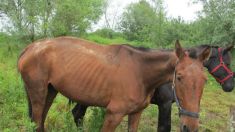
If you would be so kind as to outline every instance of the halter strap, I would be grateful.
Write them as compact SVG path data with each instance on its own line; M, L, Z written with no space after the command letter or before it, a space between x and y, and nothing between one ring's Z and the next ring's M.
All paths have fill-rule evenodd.
M183 114L194 117L198 118L200 115L201 114L191 112L186 110L183 110L180 105L176 94L175 87L175 80L176 72L176 68L178 64L178 58L177 60L174 72L173 80L172 85L172 89L175 99L178 109L179 117L182 113ZM199 104L199 112L200 110L200 102Z
M222 85L224 84L224 82L232 76L233 76L233 74L227 67L224 63L223 60L222 56L220 52L220 48L218 48L219 52L220 60L220 64L211 71L208 70L208 71L217 81L218 82ZM225 67L224 68L228 73L229 75L223 79L222 80L217 77L216 77L213 75L211 74L213 73L221 67Z
M173 92L175 99L179 112L179 117L181 113L186 115L198 118L200 115L201 114L191 112L186 110L183 110L180 106L176 93L175 88L173 88ZM199 112L200 110L200 102L199 104Z

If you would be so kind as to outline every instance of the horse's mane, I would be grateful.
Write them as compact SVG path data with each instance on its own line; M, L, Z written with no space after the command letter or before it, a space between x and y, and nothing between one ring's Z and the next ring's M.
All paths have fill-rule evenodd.
M137 50L146 52L152 50L151 48L147 47L138 46L137 48L137 46L133 46L129 44L122 44L120 45L124 45L132 48Z
M144 47L138 46L138 47L130 45L131 44L122 44L119 46L124 45L130 47L136 50L141 51L147 52L152 50L159 51L174 51L174 49L152 49L148 47ZM197 59L198 58L197 53L197 49L195 48L188 48L188 49L184 51L186 52L190 52L189 57L191 57L193 59Z
M227 56L229 61L231 62L232 60L232 54L231 56L230 52L228 52L228 56ZM204 48L208 46L210 44L202 44L197 46L198 47L203 47ZM211 45L212 48L220 48L220 46L218 45Z
M198 58L197 53L197 48L205 48L210 44L203 44L199 45L193 48L188 47L184 47L185 51L186 52L190 52L189 54L189 58L190 57L194 59L197 59ZM119 48L123 45L127 46L139 51L147 52L152 50L163 51L174 51L174 49L152 49L148 47L137 46L133 46L129 44L121 44ZM228 58L230 61L231 63L232 57L232 56L229 52L228 54ZM220 48L220 46L218 45L211 45L212 48Z
M197 46L195 47L206 47L210 44L202 44ZM218 45L211 45L212 48L220 48L220 46Z

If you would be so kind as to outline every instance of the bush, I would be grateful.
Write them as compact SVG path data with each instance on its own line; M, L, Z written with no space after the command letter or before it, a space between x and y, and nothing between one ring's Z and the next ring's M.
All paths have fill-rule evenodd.
M124 38L124 34L119 32L115 32L115 31L111 29L104 28L102 29L98 29L94 32L89 35L95 35L105 38L113 39L118 38Z
M91 132L91 131L94 132L100 132L104 123L106 116L107 113L105 108L99 107L92 107L92 113L90 117L89 118L89 122L88 120L89 124L88 131Z
M128 43L125 39L121 38L112 39L106 38L101 37L96 35L90 35L84 39L100 44L107 45L115 43Z

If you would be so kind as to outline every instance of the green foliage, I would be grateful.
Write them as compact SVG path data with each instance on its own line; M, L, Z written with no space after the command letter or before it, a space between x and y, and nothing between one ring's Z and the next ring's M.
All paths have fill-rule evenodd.
M234 42L235 38L234 32L235 28L234 13L234 2L230 0L193 0L194 4L199 2L203 4L203 10L198 12L199 18L193 22L185 22L180 16L177 18L167 18L166 8L163 0L154 0L150 1L142 0L138 2L127 5L124 10L126 10L119 16L118 27L120 32L110 29L107 13L108 5L112 2L105 0L33 0L0 0L0 6L1 20L5 20L4 25L4 31L12 36L11 39L17 42L16 44L26 45L39 39L47 37L70 36L86 38L86 36L99 36L103 38L107 38L114 39L121 38L125 41L119 43L122 43L128 41L133 41L136 46L147 46L159 48L165 48L172 47L176 39L186 42L188 46L190 46L207 43L208 44L224 46ZM99 29L89 35L86 30L91 29L91 24L96 24L104 12L107 28ZM113 25L114 21L117 16L117 11L113 18Z
M99 19L100 17L103 13L103 8L104 8L106 4L104 0L91 0L87 1L81 0L61 0L56 7L56 11L54 16L52 18L52 26L51 28L53 36L57 37L60 36L64 36L74 34L76 34L76 36L81 36L88 29L92 22L96 23Z
M198 14L202 27L200 30L201 30L201 34L204 36L203 39L205 42L209 42L211 44L217 44L223 46L230 44L235 42L235 33L234 35L235 27L235 16L234 11L235 13L235 7L234 0L193 0L194 3L201 3L203 6L203 10L199 11Z
M119 28L123 33L125 35L126 39L130 41L149 42L154 43L160 47L165 44L164 43L164 35L165 31L164 29L166 25L166 13L165 8L163 5L163 1L161 0L152 1L154 2L154 6L150 5L147 1L143 0L142 0L138 3L132 3L128 5L120 18L121 21L119 23Z
M0 33L0 43L8 43L11 38L11 36L5 33L1 32Z
M124 38L124 34L123 34L120 32L116 32L112 29L105 28L101 29L97 29L95 32L88 34L91 35L95 35L99 36L103 38L115 39L116 38Z
M153 8L152 8L148 2L144 1L140 1L139 3L135 3L129 4L126 8L126 10L122 15L120 19L121 19L119 26L120 30L123 31L124 35L128 38L127 39L131 41L136 40L143 42L146 38L152 32L150 27L152 27L154 26L154 22L156 15ZM143 32L148 32L150 33L143 36ZM143 30L147 30L145 31L141 31ZM141 33L142 32L142 35Z
M16 41L27 42L33 42L36 35L36 31L39 26L40 28L39 18L37 17L40 13L41 8L42 0L37 0L33 1L29 0L2 0L0 3L1 9L3 12L4 16L6 16L8 19L5 20L6 22L4 26L6 31L10 34L15 36L13 37ZM0 19L4 19L4 17L3 17Z
M118 37L114 39L103 38L99 36L91 34L92 35L87 35L89 36L85 37L85 39L96 43L105 45L117 43L124 44L129 44L135 46L149 47L153 48L157 48L158 47L154 44L149 42L145 42L133 41L131 42L119 37Z
M93 132L100 132L102 128L102 126L105 120L106 116L106 109L104 108L94 107L93 106L92 111L90 118L88 120L89 124L88 131Z
M202 38L203 40L203 37L200 30L202 26L201 26L199 21L190 22L190 23L184 21L181 16L178 16L178 18L170 18L168 21L168 26L165 28L166 32L165 36L165 40L167 44L163 46L165 47L163 48L173 48L176 38L177 40L178 38L183 47L186 46L193 46L202 44L206 44L207 43L203 43Z
M99 44L103 44L106 45L114 43L127 43L129 42L124 39L122 38L117 38L113 39L103 38L99 36L95 35L90 35L85 38L85 39Z
M97 23L104 11L104 7L106 6L106 0L85 0L87 1L81 0L33 0L35 1L29 0L1 0L0 3L1 10L4 17L1 17L2 20L5 20L4 28L8 34L13 35L15 40L24 43L33 43L36 39L54 36L55 37L69 35L75 36L80 36L85 34L87 29L89 29L92 23Z
M29 131L34 129L35 125L34 123L30 123L27 119L28 117L27 108L26 101L27 103L25 92L23 87L23 83L21 81L20 76L17 72L16 67L16 62L19 52L12 47L2 47L1 46L0 51L3 54L0 54L0 106L0 116L1 118L0 123L1 121L0 126L1 130L8 131L19 131L19 129L28 130L30 130Z

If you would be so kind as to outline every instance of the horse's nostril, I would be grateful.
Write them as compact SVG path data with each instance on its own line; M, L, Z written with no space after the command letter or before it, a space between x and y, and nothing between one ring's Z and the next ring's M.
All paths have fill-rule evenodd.
M181 132L189 132L189 130L187 126L188 125L183 125L183 131Z

